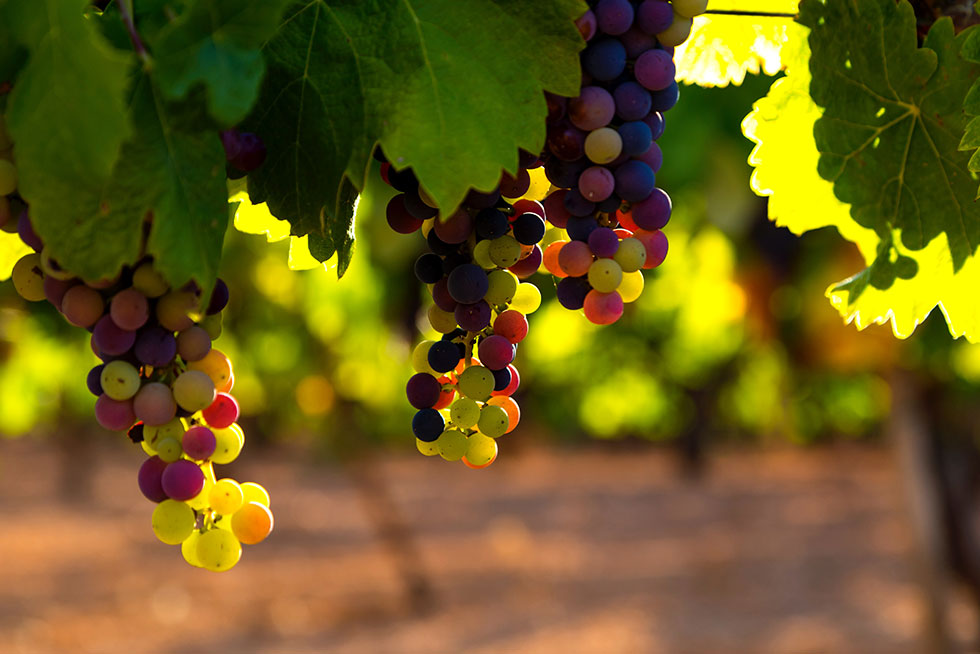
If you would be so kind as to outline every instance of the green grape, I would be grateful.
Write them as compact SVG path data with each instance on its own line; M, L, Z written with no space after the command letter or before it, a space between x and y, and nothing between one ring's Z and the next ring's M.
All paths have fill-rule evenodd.
M518 241L509 235L504 235L492 240L489 247L489 256L492 262L500 267L505 268L512 266L520 260L521 250L521 246Z
M163 439L168 438L172 438L180 442L186 429L183 421L179 418L175 418L170 421L162 425L144 425L144 440L155 449L158 442Z
M217 313L205 317L199 324L207 333L210 338L213 341L219 338L222 332L223 313Z
M177 376L172 385L173 396L179 406L190 412L195 412L205 409L213 403L216 396L215 384L209 376L202 371L194 370L188 370Z
M14 192L17 188L18 183L17 176L17 170L13 163L5 159L0 159L0 195L6 196Z
M491 438L496 438L505 434L509 426L509 419L506 411L501 407L488 404L484 406L480 414L478 424L478 428L481 433Z
M133 274L132 286L138 291L148 298L156 298L165 295L169 290L169 286L161 274L154 269L151 263L144 263L135 270Z
M429 350L436 341L430 340L423 340L415 347L412 353L412 363L413 369L417 372L423 372L428 373L438 378L439 374L430 367L428 363L428 354Z
M598 164L607 164L613 162L622 152L622 140L619 134L615 129L608 127L603 127L593 131L586 137L584 145L585 153L588 159Z
M471 464L475 466L481 466L487 464L496 456L498 447L496 441L492 438L481 433L475 433L469 437L467 450L465 454L466 460Z
M40 254L32 253L20 258L13 267L11 275L15 289L20 296L26 300L32 302L43 301L46 297L43 286L44 280L40 262ZM1 158L0 162L6 162Z
M197 529L194 529L190 535L181 543L181 552L186 562L195 567L203 567L198 559L196 550L201 534Z
M484 269L489 270L496 268L496 265L490 257L490 240L481 240L473 247L472 254L474 261Z
M624 303L629 303L634 301L639 298L642 293L644 286L644 277L641 271L630 272L624 273L622 282L617 290L621 296Z
M132 364L122 360L117 360L106 363L101 374L101 385L104 393L112 399L120 401L126 400L134 396L140 388L141 382L139 372Z
M240 484L233 479L227 478L218 481L211 489L209 495L209 504L214 511L222 515L230 515L236 512L244 504L244 494Z
M480 413L480 405L475 401L471 399L463 397L456 400L450 407L450 418L453 424L458 427L464 429L473 427L479 419Z
M454 429L445 431L441 434L435 442L438 447L440 456L448 461L459 461L465 454L468 447L468 441L466 436L463 432Z
M527 315L532 313L540 307L542 300L541 294L538 288L532 283L523 282L519 284L511 304L511 308L523 314Z
M630 237L622 240L613 258L620 266L624 273L634 272L640 270L646 261L646 249L642 242L635 238Z
M254 482L246 482L241 484L244 496L244 503L255 502L270 507L270 498L269 494L265 488L259 484Z
M184 291L172 291L159 298L156 307L156 315L159 322L163 327L171 331L178 332L190 327L194 322L192 315L198 310L198 300L194 293Z
M154 447L160 459L167 463L171 463L180 459L183 452L182 447L180 442L173 438L167 437L168 438L158 439Z
M201 566L212 571L225 571L234 567L241 558L242 549L239 541L231 532L223 529L212 529L199 536L196 553Z
M416 446L419 452L426 456L434 456L439 454L439 449L436 441L428 442L416 438Z
M686 40L690 35L693 24L692 18L683 16L675 11L673 23L663 32L656 35L660 44L666 47L674 47L678 46Z
M212 430L216 438L216 448L210 459L215 463L223 465L230 463L236 459L241 452L244 445L244 433L239 424L235 423L224 429L214 429Z
M152 514L151 525L154 534L164 543L176 545L184 541L194 529L196 517L192 508L183 502L167 499L157 505Z
M511 302L518 287L518 277L511 272L506 270L496 270L488 274L488 290L483 298L493 307L506 306Z
M622 280L623 272L618 263L612 259L599 259L592 263L588 271L588 280L590 285L597 291L601 293L610 293L616 290L619 286Z
M445 334L450 332L457 328L457 323L454 313L444 311L434 304L428 308L428 317L430 324L435 331Z
M491 372L485 367L476 365L471 365L462 372L458 378L457 389L463 396L480 401L486 401L490 397L494 387L494 378Z

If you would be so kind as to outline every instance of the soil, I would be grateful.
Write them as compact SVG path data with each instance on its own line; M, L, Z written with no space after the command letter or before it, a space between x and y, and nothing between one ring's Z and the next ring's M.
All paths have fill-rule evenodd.
M529 448L480 471L416 455L383 459L370 466L371 476L384 480L396 511L408 526L415 545L394 533L394 553L377 534L377 502L366 500L349 468L317 463L304 451L247 451L249 461L235 465L235 478L260 481L271 490L277 527L267 542L247 548L237 569L217 575L185 565L177 548L157 542L148 525L152 506L140 497L134 481L141 456L130 447L101 448L83 470L92 487L64 493L58 456L40 441L0 441L0 654L66 653L159 654L263 653L404 654L421 653L882 654L918 652L922 611L901 487L890 451L857 447L718 454L702 479L685 478L664 450L606 446L574 450ZM959 631L968 633L971 615L959 604L951 616ZM418 575L414 594L407 592L406 575Z

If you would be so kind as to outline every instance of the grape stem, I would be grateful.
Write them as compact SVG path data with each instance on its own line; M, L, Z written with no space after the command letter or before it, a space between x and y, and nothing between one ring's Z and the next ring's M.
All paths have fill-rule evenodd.
M144 64L148 63L150 58L147 50L142 42L134 24L132 4L134 0L120 0L118 4L122 20L128 32L137 55L143 60Z
M464 366L464 369L469 367L471 365L473 354L473 343L478 333L479 332L468 332L464 340L466 351Z
M766 17L795 18L798 14L785 12L762 12L754 11L732 10L719 10L705 10L704 14L726 15L737 16Z

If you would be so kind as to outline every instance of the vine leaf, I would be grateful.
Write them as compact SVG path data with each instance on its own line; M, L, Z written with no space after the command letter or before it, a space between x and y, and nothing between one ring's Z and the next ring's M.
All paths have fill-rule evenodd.
M29 57L19 73L6 108L6 122L17 149L19 192L30 204L33 226L51 250L51 254L68 269L91 280L112 275L139 253L139 229L108 216L76 221L84 207L92 211L89 216L97 216L100 190L106 185L123 142L131 132L124 98L132 56L111 47L82 13L84 2L0 2L0 24L7 26Z
M741 16L719 15L702 15L695 18L690 37L674 50L678 81L705 87L726 86L730 83L741 85L747 73L774 75L784 68L782 50L805 37L805 29L787 17L771 17L759 16L750 21ZM736 10L769 13L796 13L799 0L712 0L711 10Z
M497 184L502 169L516 170L518 147L537 152L545 140L545 89L565 95L576 95L580 80L578 52L584 45L572 21L587 8L581 0L467 0L409 0L386 2L379 0L310 0L289 6L282 23L263 49L269 69L260 93L259 108L245 123L245 128L258 133L269 149L265 164L248 176L248 191L254 203L266 202L274 215L290 222L293 235L316 233L324 242L335 239L334 220L346 233L343 178L363 189L373 149L378 141L396 167L411 166L430 195L446 210L459 204L470 186L488 190ZM316 247L323 254L331 249Z
M804 0L800 6L800 21L811 28L811 96L825 111L814 127L817 146L820 151L819 173L833 182L836 196L850 205L856 223L874 230L883 239L894 239L908 250L920 250L942 233L947 237L954 270L960 269L980 244L980 206L973 203L976 184L968 172L968 157L957 148L966 123L961 102L980 69L957 55L969 33L954 36L952 20L945 18L934 23L921 48L917 47L915 15L909 3L881 0L853 3L840 0ZM882 260L871 282L879 286L893 282L903 270ZM851 286L851 294L861 292L857 286Z
M833 183L817 176L816 168L819 157L813 127L823 111L810 98L809 47L803 41L803 47L791 53L784 50L782 57L788 69L786 77L775 82L766 97L757 102L742 124L744 134L757 144L749 159L754 167L751 185L756 193L769 196L769 214L771 219L797 234L829 226L835 227L843 237L857 245L868 267L857 275L828 287L827 296L845 319L862 329L872 324L890 324L896 337L907 338L933 309L939 305L954 338L964 335L971 341L980 340L980 311L974 299L980 276L980 263L976 257L969 257L960 269L955 269L945 236L936 237L921 250L908 250L890 231L881 236L874 230L859 225L850 217L850 206L835 197ZM914 276L909 276L912 265L916 268Z
M274 32L288 0L200 0L189 5L185 12L161 30L149 44L154 60L153 74L166 97L171 100L183 99L198 84L206 85L209 113L223 126L235 125L244 118L257 98L265 67L260 47Z

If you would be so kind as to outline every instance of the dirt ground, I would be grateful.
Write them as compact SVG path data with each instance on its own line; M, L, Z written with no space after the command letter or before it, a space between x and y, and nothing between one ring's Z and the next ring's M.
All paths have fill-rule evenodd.
M185 565L177 548L157 543L148 525L152 506L138 495L134 479L141 457L129 448L99 449L90 498L66 498L59 490L58 459L36 442L0 442L0 654L69 653L169 654L330 653L400 654L423 653L905 654L920 651L917 641L921 613L900 486L889 451L859 448L718 454L706 478L695 483L678 475L672 457L661 451L609 446L570 451L529 449L480 472L418 456L385 459L372 468L388 480L391 496L416 539L419 563L434 592L428 609L409 603L396 560L378 537L363 497L342 468L315 464L302 452L254 452L234 470L239 479L262 481L272 492L277 529L266 543L246 549L242 562L231 572L216 575ZM953 620L966 626L971 618L961 609Z

